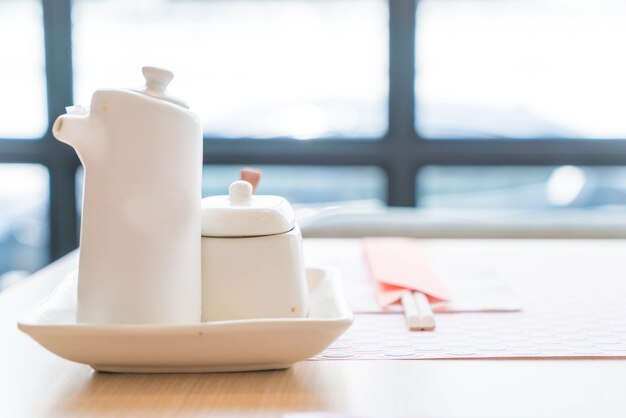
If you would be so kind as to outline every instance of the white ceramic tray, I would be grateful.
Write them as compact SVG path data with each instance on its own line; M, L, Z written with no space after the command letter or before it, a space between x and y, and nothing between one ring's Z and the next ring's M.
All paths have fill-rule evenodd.
M262 370L288 368L296 362L307 359L323 351L351 325L354 318L343 293L340 273L333 269L308 268L307 278L310 295L309 315L305 318L239 320L185 325L103 325L77 324L75 320L76 300L76 273L69 274L48 299L34 312L18 324L19 328L51 352L71 361L87 364L99 371L151 373L184 372L216 372Z

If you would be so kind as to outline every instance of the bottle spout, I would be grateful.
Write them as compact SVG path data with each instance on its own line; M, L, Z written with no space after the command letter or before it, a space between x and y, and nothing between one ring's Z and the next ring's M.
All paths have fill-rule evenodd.
M78 114L72 113L68 113L58 117L53 125L52 132L56 139L71 146L78 152L83 151L83 144L86 142L90 142L90 138L94 135L91 121L88 114L82 113Z

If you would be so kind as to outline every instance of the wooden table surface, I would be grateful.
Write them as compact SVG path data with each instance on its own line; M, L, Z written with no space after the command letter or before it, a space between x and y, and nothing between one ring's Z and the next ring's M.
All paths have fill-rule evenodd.
M471 417L551 417L626 416L626 360L503 360L335 361L303 362L288 370L266 372L177 375L119 375L93 372L89 367L69 362L51 354L17 329L16 322L49 295L64 273L75 267L75 256L69 256L53 264L25 281L0 294L0 417L203 416L280 416L288 412L326 411L366 416ZM580 275L594 270L626 281L626 241L438 241L431 251L451 245L473 251L480 250L485 263L498 263L513 274L546 274L546 281L557 269L561 274ZM325 240L308 240L305 248L318 261L343 241Z

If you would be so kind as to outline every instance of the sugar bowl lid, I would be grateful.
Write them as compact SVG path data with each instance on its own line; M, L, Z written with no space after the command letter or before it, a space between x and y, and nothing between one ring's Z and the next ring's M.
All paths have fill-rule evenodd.
M293 209L287 200L280 196L266 195L253 195L253 187L249 182L239 180L232 183L229 188L229 195L224 195L207 197L202 200L201 212L202 228L202 236L209 237L250 237L279 234L287 232L295 227L295 215Z

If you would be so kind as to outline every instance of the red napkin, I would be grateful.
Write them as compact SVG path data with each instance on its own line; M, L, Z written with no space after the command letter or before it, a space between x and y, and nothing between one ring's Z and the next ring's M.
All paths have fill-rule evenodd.
M430 269L417 240L409 238L364 238L363 243L365 258L371 274L377 285L377 299L381 307L386 307L399 301L404 293L411 291L418 291L425 294L431 302L448 301L450 297L448 292L434 272Z

